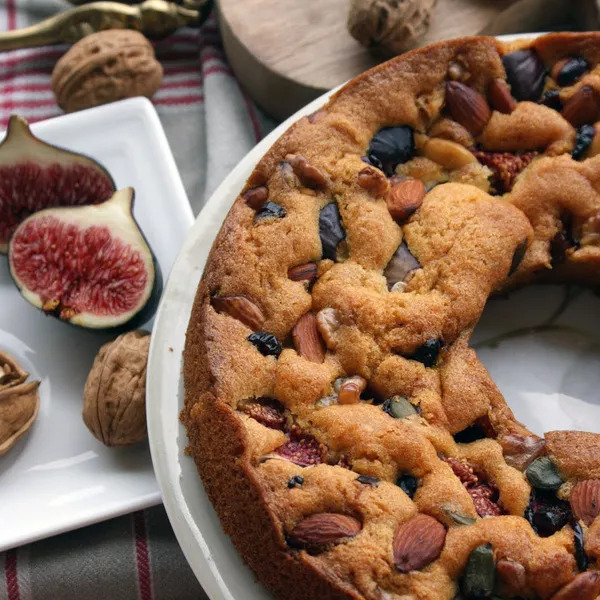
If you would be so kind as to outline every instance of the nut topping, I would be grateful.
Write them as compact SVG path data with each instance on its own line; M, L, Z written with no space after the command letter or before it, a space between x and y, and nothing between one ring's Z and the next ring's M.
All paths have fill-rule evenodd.
M594 123L600 115L600 96L596 90L588 85L580 87L571 98L567 102L562 111L562 116L575 127L579 127L581 125Z
M339 312L333 308L329 307L321 310L317 313L317 323L319 331L323 338L327 346L334 346L334 338L335 334L341 325L339 317Z
M394 184L389 190L386 196L386 203L391 216L398 221L404 221L410 217L421 205L426 194L426 190L422 181L418 179L405 179Z
M294 345L298 353L309 361L317 363L323 363L325 354L322 341L320 337L317 325L317 318L314 314L309 312L303 315L298 321L292 330L292 334Z
M551 600L594 600L600 593L600 576L597 572L589 571L577 575L574 579L564 586L549 599Z
M259 330L264 323L265 317L259 308L252 302L243 296L217 296L212 298L211 303L214 308L219 312L223 312L240 321L253 330Z
M267 200L268 196L268 188L265 186L258 186L260 187L250 188L244 193L242 197L246 202L248 206L255 210L259 210Z
M20 437L28 431L37 417L39 406L39 396L38 389L40 381L21 383L12 387L7 387L0 391L0 455L4 454L13 447Z
M288 154L285 159L291 166L294 172L304 186L313 189L317 189L324 188L327 184L327 179L324 173L319 169L310 164L304 156L298 155L294 155Z
M293 267L288 270L288 276L291 280L296 281L307 281L311 284L317 277L318 268L316 263L306 263L304 264Z
M501 79L494 79L490 84L488 90L488 95L491 107L496 110L502 113L511 114L518 104L511 94L510 89L506 82Z
M448 118L441 118L432 125L428 133L431 138L443 138L457 143L467 148L473 146L475 142L470 132L460 124L453 120Z
M11 356L4 352L0 351L0 391L5 389L22 383L27 379L28 375Z
M469 132L475 136L479 135L487 123L491 115L490 109L485 99L482 95L466 85L456 81L450 81L446 83L446 104L453 119L465 127Z
M380 197L384 195L388 189L389 185L387 178L382 171L371 166L367 166L360 171L358 175L358 185L375 197Z
M476 162L474 155L461 144L449 140L438 138L431 138L426 143L423 150L423 155L433 161L439 164L446 169L451 170L459 169L466 165Z
M338 404L357 404L360 400L360 395L366 387L367 383L365 379L359 376L353 376L355 377L350 377L344 380L341 385L338 394Z
M350 516L336 513L318 513L304 519L291 531L288 537L288 541L292 546L309 549L313 551L322 551L333 545L340 543L356 536L362 529L361 523L356 519Z
M399 526L395 533L393 543L393 559L397 570L402 573L406 573L416 570L421 570L439 557L444 546L446 535L446 530L442 524L430 516L423 514L418 514Z
M576 517L584 522L589 527L600 512L600 480L598 479L579 481L572 490L570 498L571 509Z

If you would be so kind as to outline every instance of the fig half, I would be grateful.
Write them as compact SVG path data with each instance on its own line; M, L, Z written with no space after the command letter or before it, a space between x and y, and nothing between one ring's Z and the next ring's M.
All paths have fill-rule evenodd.
M32 134L26 120L19 116L14 115L10 117L6 136L0 145L0 253L6 253L9 239L18 224L36 211L57 206L74 206L96 204L104 201L114 193L115 185L110 175L99 163L88 157L43 142Z
M100 329L114 328L124 324L142 323L150 317L156 308L162 289L162 278L154 257L132 214L134 192L131 187L116 192L110 199L98 205L78 207L46 209L33 214L19 225L10 240L8 254L11 275L24 298L47 314L81 327Z

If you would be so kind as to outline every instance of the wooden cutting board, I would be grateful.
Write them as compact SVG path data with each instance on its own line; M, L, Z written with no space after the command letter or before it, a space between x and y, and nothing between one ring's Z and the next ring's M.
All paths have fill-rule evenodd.
M350 0L217 0L222 38L229 61L237 77L257 103L269 114L279 119L285 118L317 96L382 61L386 58L366 49L350 36L345 25ZM555 29L569 21L571 0L438 0L429 30L423 40L423 44L466 35L475 35L481 32L493 34Z

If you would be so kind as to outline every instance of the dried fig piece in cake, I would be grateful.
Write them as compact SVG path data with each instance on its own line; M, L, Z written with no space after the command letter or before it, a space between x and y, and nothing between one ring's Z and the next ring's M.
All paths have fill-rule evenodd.
M327 452L327 448L316 440L313 436L302 431L296 428L292 428L289 440L274 450L274 454L293 463L303 467L321 464L325 459Z
M493 175L491 181L493 189L496 193L501 194L511 191L517 177L531 162L537 154L537 152L511 153L507 152L491 152L480 150L472 150L473 154L480 163L486 166L492 171Z
M530 48L528 49L519 50L503 55L502 60L511 89L513 97L519 101L527 100L536 102L543 90L546 76L546 70L535 49Z
M237 407L238 409L268 428L282 430L286 429L288 421L284 407L276 400L272 398L253 398L249 399L245 399L239 402Z

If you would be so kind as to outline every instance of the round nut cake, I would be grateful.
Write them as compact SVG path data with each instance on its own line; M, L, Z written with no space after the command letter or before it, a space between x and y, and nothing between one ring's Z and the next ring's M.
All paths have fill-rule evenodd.
M209 256L190 319L184 354L185 407L181 415L189 436L189 449L224 529L260 581L279 599L326 599L423 600L495 598L594 600L600 593L600 435L558 430L539 438L518 422L468 342L490 295L532 282L573 282L596 287L600 282L600 33L558 34L506 44L491 38L460 39L422 48L387 62L346 84L322 109L292 126L258 163L228 215Z

